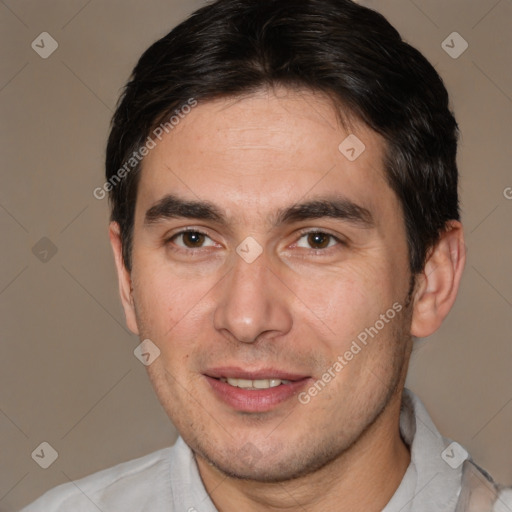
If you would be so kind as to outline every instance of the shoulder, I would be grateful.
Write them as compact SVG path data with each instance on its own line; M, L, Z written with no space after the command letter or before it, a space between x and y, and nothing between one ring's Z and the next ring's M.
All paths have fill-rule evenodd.
M151 500L155 506L155 495L158 501L169 503L171 499L170 490L167 486L172 456L172 446L154 452L142 457L125 462L74 481L62 484L50 490L20 512L62 512L66 511L81 512L104 510L147 510L147 502ZM151 510L158 510L154 505Z
M494 504L493 512L512 512L512 487L508 488L501 488L500 493L499 491L498 497Z

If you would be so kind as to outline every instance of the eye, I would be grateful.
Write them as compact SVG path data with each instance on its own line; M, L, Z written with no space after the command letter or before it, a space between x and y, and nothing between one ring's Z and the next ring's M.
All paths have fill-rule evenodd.
M171 237L169 241L173 242L176 246L188 249L196 249L211 246L215 246L215 242L207 235L199 231L187 230L178 233Z
M309 232L302 235L297 243L297 247L309 249L315 249L317 250L326 249L335 245L341 241L330 234L318 231L313 232Z

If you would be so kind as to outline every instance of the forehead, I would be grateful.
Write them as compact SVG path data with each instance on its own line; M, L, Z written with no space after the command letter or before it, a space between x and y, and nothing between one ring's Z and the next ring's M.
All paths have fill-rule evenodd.
M250 213L271 215L276 209L299 199L334 193L357 200L364 206L372 207L380 205L396 208L396 198L387 184L382 163L385 147L383 139L361 122L346 116L347 121L341 125L339 115L332 101L319 93L281 89L263 90L249 96L222 99L200 103L180 118L180 122L155 145L143 162L136 209L147 208L169 193L190 199L206 199L221 206L229 215L247 217Z

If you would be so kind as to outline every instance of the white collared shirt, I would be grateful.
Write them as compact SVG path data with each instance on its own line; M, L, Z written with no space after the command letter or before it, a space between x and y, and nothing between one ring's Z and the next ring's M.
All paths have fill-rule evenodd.
M55 487L20 512L218 512L204 488L192 451L180 437L174 446L162 449L140 458L125 462L78 480ZM485 508L474 508L468 505L456 506L462 491L463 463L466 452L461 446L442 437L436 428L420 400L410 391L406 389L403 395L400 423L401 436L411 450L411 462L397 490L382 512L512 512L512 489L504 490L495 504Z

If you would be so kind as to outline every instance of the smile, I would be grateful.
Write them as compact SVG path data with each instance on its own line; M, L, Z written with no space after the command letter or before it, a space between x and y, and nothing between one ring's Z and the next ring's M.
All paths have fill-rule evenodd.
M227 378L221 377L219 380L228 384L235 387L251 390L266 389L275 387L279 386L283 384L289 384L293 381L288 380L273 378L263 379L259 379L251 380L247 379Z
M207 370L204 376L214 397L224 404L237 411L258 413L259 412L266 412L276 408L293 398L308 385L312 382L312 378L304 375L271 368L261 369L257 371L245 370L239 367L224 367Z

